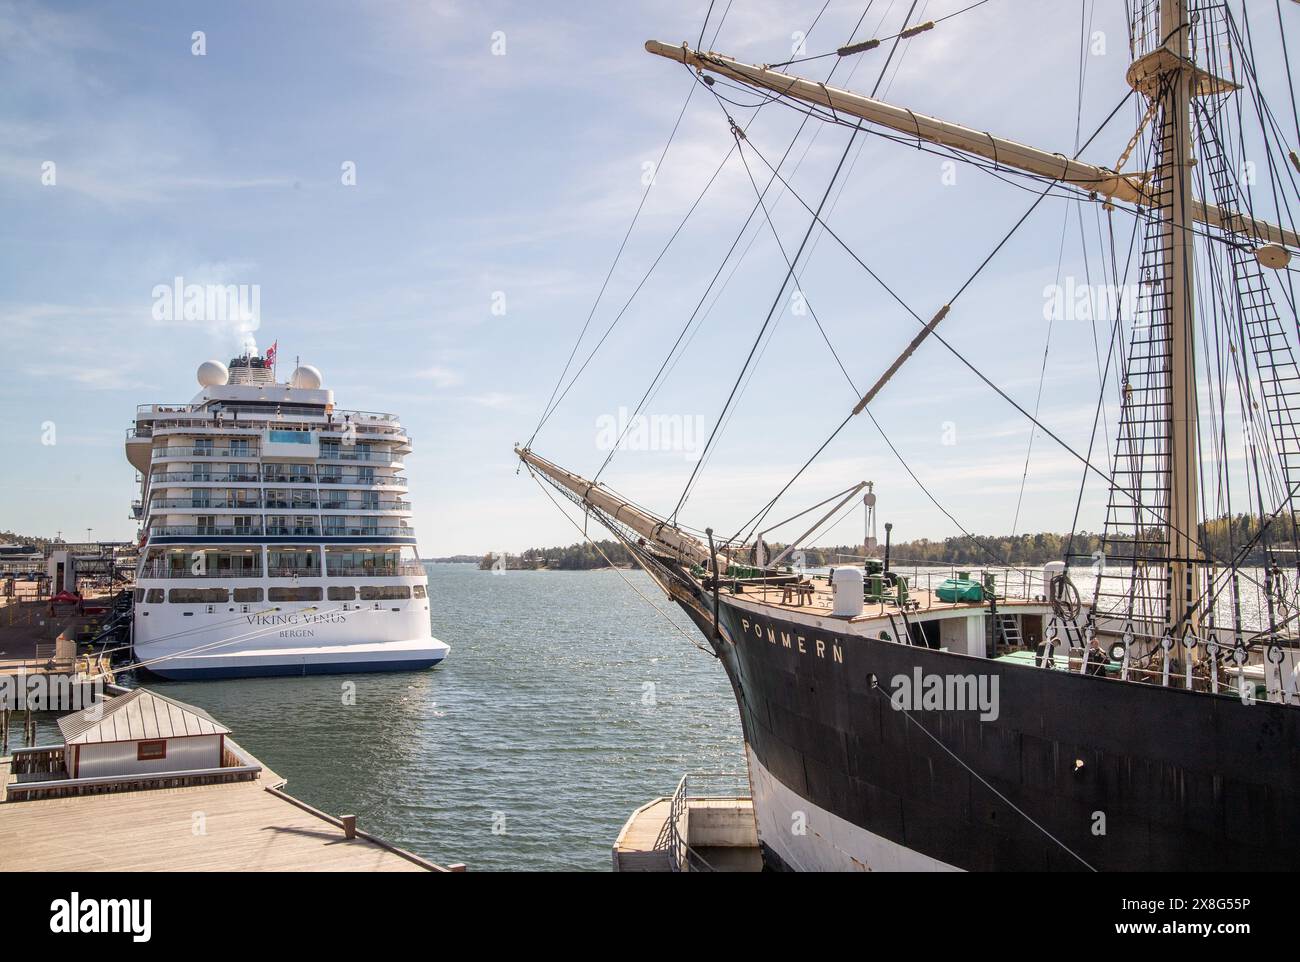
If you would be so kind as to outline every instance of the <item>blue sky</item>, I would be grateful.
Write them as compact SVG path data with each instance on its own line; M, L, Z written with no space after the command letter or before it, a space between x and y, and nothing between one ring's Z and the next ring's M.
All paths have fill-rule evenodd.
M529 438L643 192L645 165L657 159L692 83L683 68L643 52L645 39L696 40L708 3L31 3L0 0L0 322L5 338L0 401L7 456L0 464L0 527L41 535L133 537L127 506L137 492L121 444L137 403L189 400L198 363L235 354L241 333L228 324L153 320L152 289L181 275L188 282L260 285L259 343L318 366L342 407L399 412L416 440L408 462L422 553L437 555L573 542L577 533L516 467L511 443ZM995 0L903 45L881 89L894 102L1049 149L1074 152L1080 3ZM964 166L948 184L939 157L868 136L826 218L919 314L930 317L1033 201L1033 195ZM755 200L745 168L733 157L594 360L535 440L536 451L583 474L601 465L601 425L636 403ZM924 346L871 408L910 465L965 527L997 534L1012 529L1030 426L936 345ZM810 319L787 306L681 520L730 531L775 492L857 400ZM1084 273L1074 203L1047 200L943 323L946 336L1010 394L1033 408L1047 333L1043 287ZM784 272L780 253L760 221L742 261L648 412L710 430ZM603 332L733 142L722 110L701 90L691 101L591 327ZM916 325L824 235L799 280L858 387L872 383L915 332ZM875 480L882 514L900 538L941 537L957 530L910 482L867 419L858 418L788 496L789 514L859 480ZM1086 449L1098 378L1090 323L1055 322L1040 416L1072 444ZM781 62L820 4L733 0L715 48L755 62ZM1041 437L1034 444L1019 530L1067 530L1080 477L1077 463ZM1122 3L1098 2L1091 16L1105 53L1088 55L1081 125L1086 138L1123 95L1128 53ZM621 451L602 478L646 505L670 510L693 466L683 450ZM849 134L811 122L791 154L791 184L811 203L822 192ZM775 161L793 135L800 115L776 104L758 112L732 107L755 149ZM833 2L806 42L810 55L843 45L864 4ZM1128 106L1084 156L1113 166L1138 118ZM896 33L908 4L876 0L855 39ZM861 91L875 83L886 47L842 64L836 80ZM796 247L808 215L785 193L771 211L787 251ZM963 0L921 0L916 18L937 18L967 5ZM1105 493L1090 484L1081 524L1096 530ZM856 514L827 539L835 543L860 537ZM205 55L192 54L194 31L204 32ZM803 65L820 80L831 59ZM56 183L41 183L45 163L55 163ZM356 185L341 182L347 162L355 165Z

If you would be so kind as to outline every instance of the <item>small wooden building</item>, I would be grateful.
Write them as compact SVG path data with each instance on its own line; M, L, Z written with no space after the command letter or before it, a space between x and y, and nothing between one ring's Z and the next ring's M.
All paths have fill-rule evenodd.
M230 731L202 710L144 689L136 690L59 719L58 724L64 739L64 760L69 778L88 778L216 769L221 767L225 740Z

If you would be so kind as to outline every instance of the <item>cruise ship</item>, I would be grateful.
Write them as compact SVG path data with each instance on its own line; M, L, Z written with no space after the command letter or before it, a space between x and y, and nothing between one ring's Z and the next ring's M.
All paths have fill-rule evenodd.
M287 383L278 383L269 359L249 353L226 364L211 359L198 367L199 393L188 403L140 405L126 440L126 457L139 473L140 497L132 511L141 524L133 635L135 663L160 676L174 679L339 673L427 669L445 659L450 647L431 636L427 577L418 556L403 461L412 441L396 415L337 409L316 367L297 365Z

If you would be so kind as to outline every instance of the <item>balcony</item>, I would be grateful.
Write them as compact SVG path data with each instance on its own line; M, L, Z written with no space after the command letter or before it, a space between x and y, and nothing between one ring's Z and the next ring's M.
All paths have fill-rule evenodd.
M378 501L374 502L342 500L338 501L325 500L320 503L320 510L341 511L411 511L411 503L407 501Z
M383 577L420 576L426 573L421 563L412 561L389 565L379 564L372 566L352 566L336 567L327 563L329 577Z
M369 538L405 538L412 539L416 537L414 528L407 526L395 526L331 524L281 524L269 522L246 525L156 525L148 529L149 537L283 537L306 538L331 537Z
M278 416L267 408L240 407L236 405L223 408L221 428L234 430L276 428L366 433L384 437L407 434L397 414L336 408L331 415L311 415L295 412L285 412ZM187 402L137 405L136 423L127 430L127 437L148 437L156 433L194 429L211 429L216 426L214 410L193 411Z
M394 475L390 476L332 475L321 475L318 479L319 484L361 485L374 486L397 486L404 487L408 484L406 477Z
M384 538L393 537L402 537L411 538L415 537L414 529L410 527L384 526L373 526L325 525L323 531L324 536L341 537Z
M234 537L261 536L263 532L261 525L233 525L229 526L211 525L165 525L151 527L148 531L150 537Z
M381 450L375 447L371 443L350 445L327 442L322 444L319 455L320 460L359 461L373 463L389 463L400 460L400 456L387 450Z
M186 458L199 457L208 458L212 457L223 458L252 459L259 457L257 448L251 447L230 447L224 448L200 446L196 447L164 447L152 449L152 455L155 460L163 458Z
M317 566L273 566L267 569L270 578L317 578L322 577L321 569Z
M197 579L262 578L261 568L241 569L222 568L214 569L210 568L201 573L194 573L190 567L172 568L164 564L152 564L144 567L139 574L139 578L176 578Z
M257 472L239 471L230 472L228 469L226 473L161 472L150 475L150 485L154 487L180 483L261 484Z
M165 509L200 510L213 509L232 510L258 510L261 506L259 498L233 500L217 498L212 499L194 498L154 498L149 503L150 510Z

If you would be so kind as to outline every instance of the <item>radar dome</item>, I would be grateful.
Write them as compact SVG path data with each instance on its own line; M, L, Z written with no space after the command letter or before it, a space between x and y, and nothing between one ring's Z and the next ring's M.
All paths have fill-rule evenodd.
M290 383L291 387L312 390L320 389L322 382L322 374L316 367L309 365L301 365L295 369L291 377Z
M202 363L197 370L197 379L200 386L209 387L224 385L228 383L229 373L226 365L216 360L209 360Z

